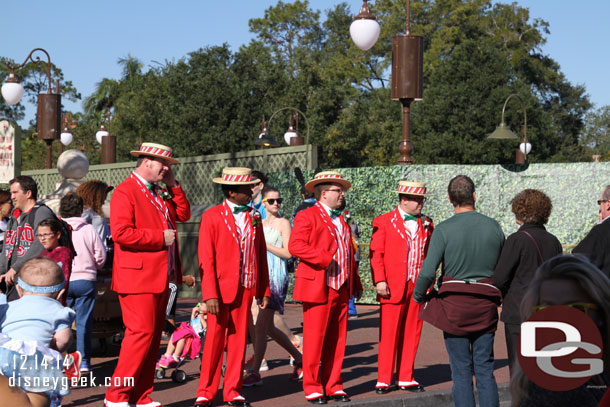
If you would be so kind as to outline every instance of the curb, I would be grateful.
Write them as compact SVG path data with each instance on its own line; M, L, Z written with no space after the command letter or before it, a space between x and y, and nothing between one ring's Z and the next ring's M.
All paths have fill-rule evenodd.
M353 400L348 404L330 402L329 405L343 405L351 407L376 407L380 406L387 407L406 407L410 406L425 407L450 407L454 406L452 394L450 389L445 389L441 390L434 390L413 394L403 393L399 395L382 396L375 398L360 400ZM499 400L501 405L510 406L511 398L510 394L509 383L498 383ZM308 404L299 406L302 407L311 406L311 404ZM475 399L476 397L476 385L475 387ZM389 394L397 392L396 390Z

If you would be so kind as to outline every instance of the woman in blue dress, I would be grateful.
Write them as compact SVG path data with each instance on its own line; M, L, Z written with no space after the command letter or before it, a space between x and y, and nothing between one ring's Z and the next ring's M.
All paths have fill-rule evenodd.
M252 365L246 372L243 383L246 387L262 385L262 379L259 373L259 369L266 350L268 336L275 340L278 344L288 351L295 360L294 372L291 377L292 380L300 380L302 376L302 355L287 335L275 327L274 320L274 315L276 311L283 315L285 298L289 280L285 261L292 256L287 248L291 230L290 222L279 215L282 199L278 190L271 187L264 187L262 203L266 211L266 218L262 220L267 246L267 258L269 273L269 281L271 296L268 306L264 309L259 309L255 327L254 355Z

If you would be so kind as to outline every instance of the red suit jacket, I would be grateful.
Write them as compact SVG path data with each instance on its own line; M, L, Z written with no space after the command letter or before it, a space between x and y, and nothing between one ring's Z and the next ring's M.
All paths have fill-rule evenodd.
M291 254L301 260L295 274L295 283L293 298L299 301L315 303L326 303L329 289L327 283L326 270L330 264L338 247L336 239L328 229L328 224L332 225L332 220L326 212L327 222L322 219L319 208L315 205L298 213L294 220L294 224L289 243L289 250ZM354 246L349 244L349 255L351 266L348 272L349 295L352 299L355 291L361 291L362 287L358 273L355 269L354 254ZM344 233L348 233L351 242L351 229L341 216Z
M370 244L370 260L374 284L386 280L390 290L390 298L385 299L378 296L377 300L383 303L399 303L403 297L407 284L407 263L409 256L414 254L414 250L410 253L408 234L397 208L378 217L373 220L373 231ZM425 239L422 256L418 268L418 273L429 246L430 238L433 231L433 225L431 219L423 215L418 220L420 234L423 229ZM420 238L415 241L420 243Z
M224 204L220 204L204 212L201 218L198 246L199 267L201 274L203 301L213 298L218 298L223 304L230 304L235 300L240 282L240 248L235 238L225 222L225 216L222 214ZM255 226L256 278L254 289L256 299L270 296L266 248L262 223ZM226 219L232 231L236 228L234 216L230 212Z
M163 231L169 228L164 216L154 205L143 191L132 175L115 188L110 204L110 226L115 250L113 266L112 290L122 294L161 293L167 290L168 284L168 247L164 246L164 240ZM176 188L170 188L169 193L174 197L162 202L167 206L173 230L176 230L176 221L184 222L190 218L190 205L182 188L179 184ZM182 283L182 271L178 247L178 242L176 237L175 251L177 268L176 272L178 285Z

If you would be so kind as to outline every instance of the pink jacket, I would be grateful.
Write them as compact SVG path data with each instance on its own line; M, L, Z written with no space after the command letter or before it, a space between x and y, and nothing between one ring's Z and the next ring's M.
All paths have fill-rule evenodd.
M77 254L74 258L72 264L72 273L69 281L82 280L96 280L97 270L104 265L106 258L106 251L100 238L93 226L87 223L85 219L80 217L63 218L72 228L72 241Z

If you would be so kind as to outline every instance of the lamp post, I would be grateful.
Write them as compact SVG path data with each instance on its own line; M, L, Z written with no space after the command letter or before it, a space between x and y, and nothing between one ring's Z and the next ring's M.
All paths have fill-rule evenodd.
M37 123L37 127L38 137L46 142L47 147L46 168L50 170L52 159L52 142L59 138L61 126L61 96L59 93L59 80L56 84L56 93L52 94L51 63L50 57L47 51L41 48L36 48L31 51L22 64L15 66L7 62L6 64L10 71L9 75L6 81L2 86L1 91L3 97L11 106L19 103L24 93L24 89L15 75L15 70L22 68L29 60L33 63L40 63L40 57L36 56L35 59L32 55L38 51L43 52L47 57L48 94L38 94Z
M412 154L413 148L410 137L410 106L413 101L423 97L423 37L412 35L410 28L410 1L407 0L406 9L406 33L394 36L392 42L392 81L391 96L392 100L398 100L402 103L403 117L403 123L402 138L399 147L400 157L397 163L403 165L413 164ZM367 14L371 15L366 1L364 0L360 13L355 18L350 27L350 33L353 41L361 50L368 50L372 45L364 49L360 44L368 45L370 41L374 36L374 29L370 28L373 24ZM367 21L366 25L362 23L363 19Z
M278 142L272 137L268 133L265 117L263 114L262 121L262 130L254 144L260 146L261 149L264 149L266 147L275 147L279 146L279 142Z
M516 151L515 162L517 164L524 164L527 156L530 152L532 147L528 141L526 132L527 130L527 117L525 104L520 96L516 94L511 94L506 99L502 111L501 122L494 132L489 135L487 139L520 139L505 123L504 116L506 107L510 99L514 97L519 100L523 113L524 120L522 128L522 141Z
M268 147L277 147L280 145L274 138L270 136L267 126L267 123L270 125L274 117L280 112L287 110L292 110L294 113L290 116L288 129L283 136L286 143L291 146L296 146L310 143L309 142L309 127L307 118L303 112L296 108L292 107L284 107L274 111L268 122L265 121L265 118L263 114L262 130L258 138L255 142L256 145L261 145L261 148ZM306 126L306 136L304 140L298 133L299 113L304 118ZM296 127L292 124L296 122Z
M101 156L101 164L110 164L116 162L116 136L110 134L108 130L109 125L110 121L110 110L107 108L102 119L101 124L99 129L96 133L96 139L101 146L102 153Z

